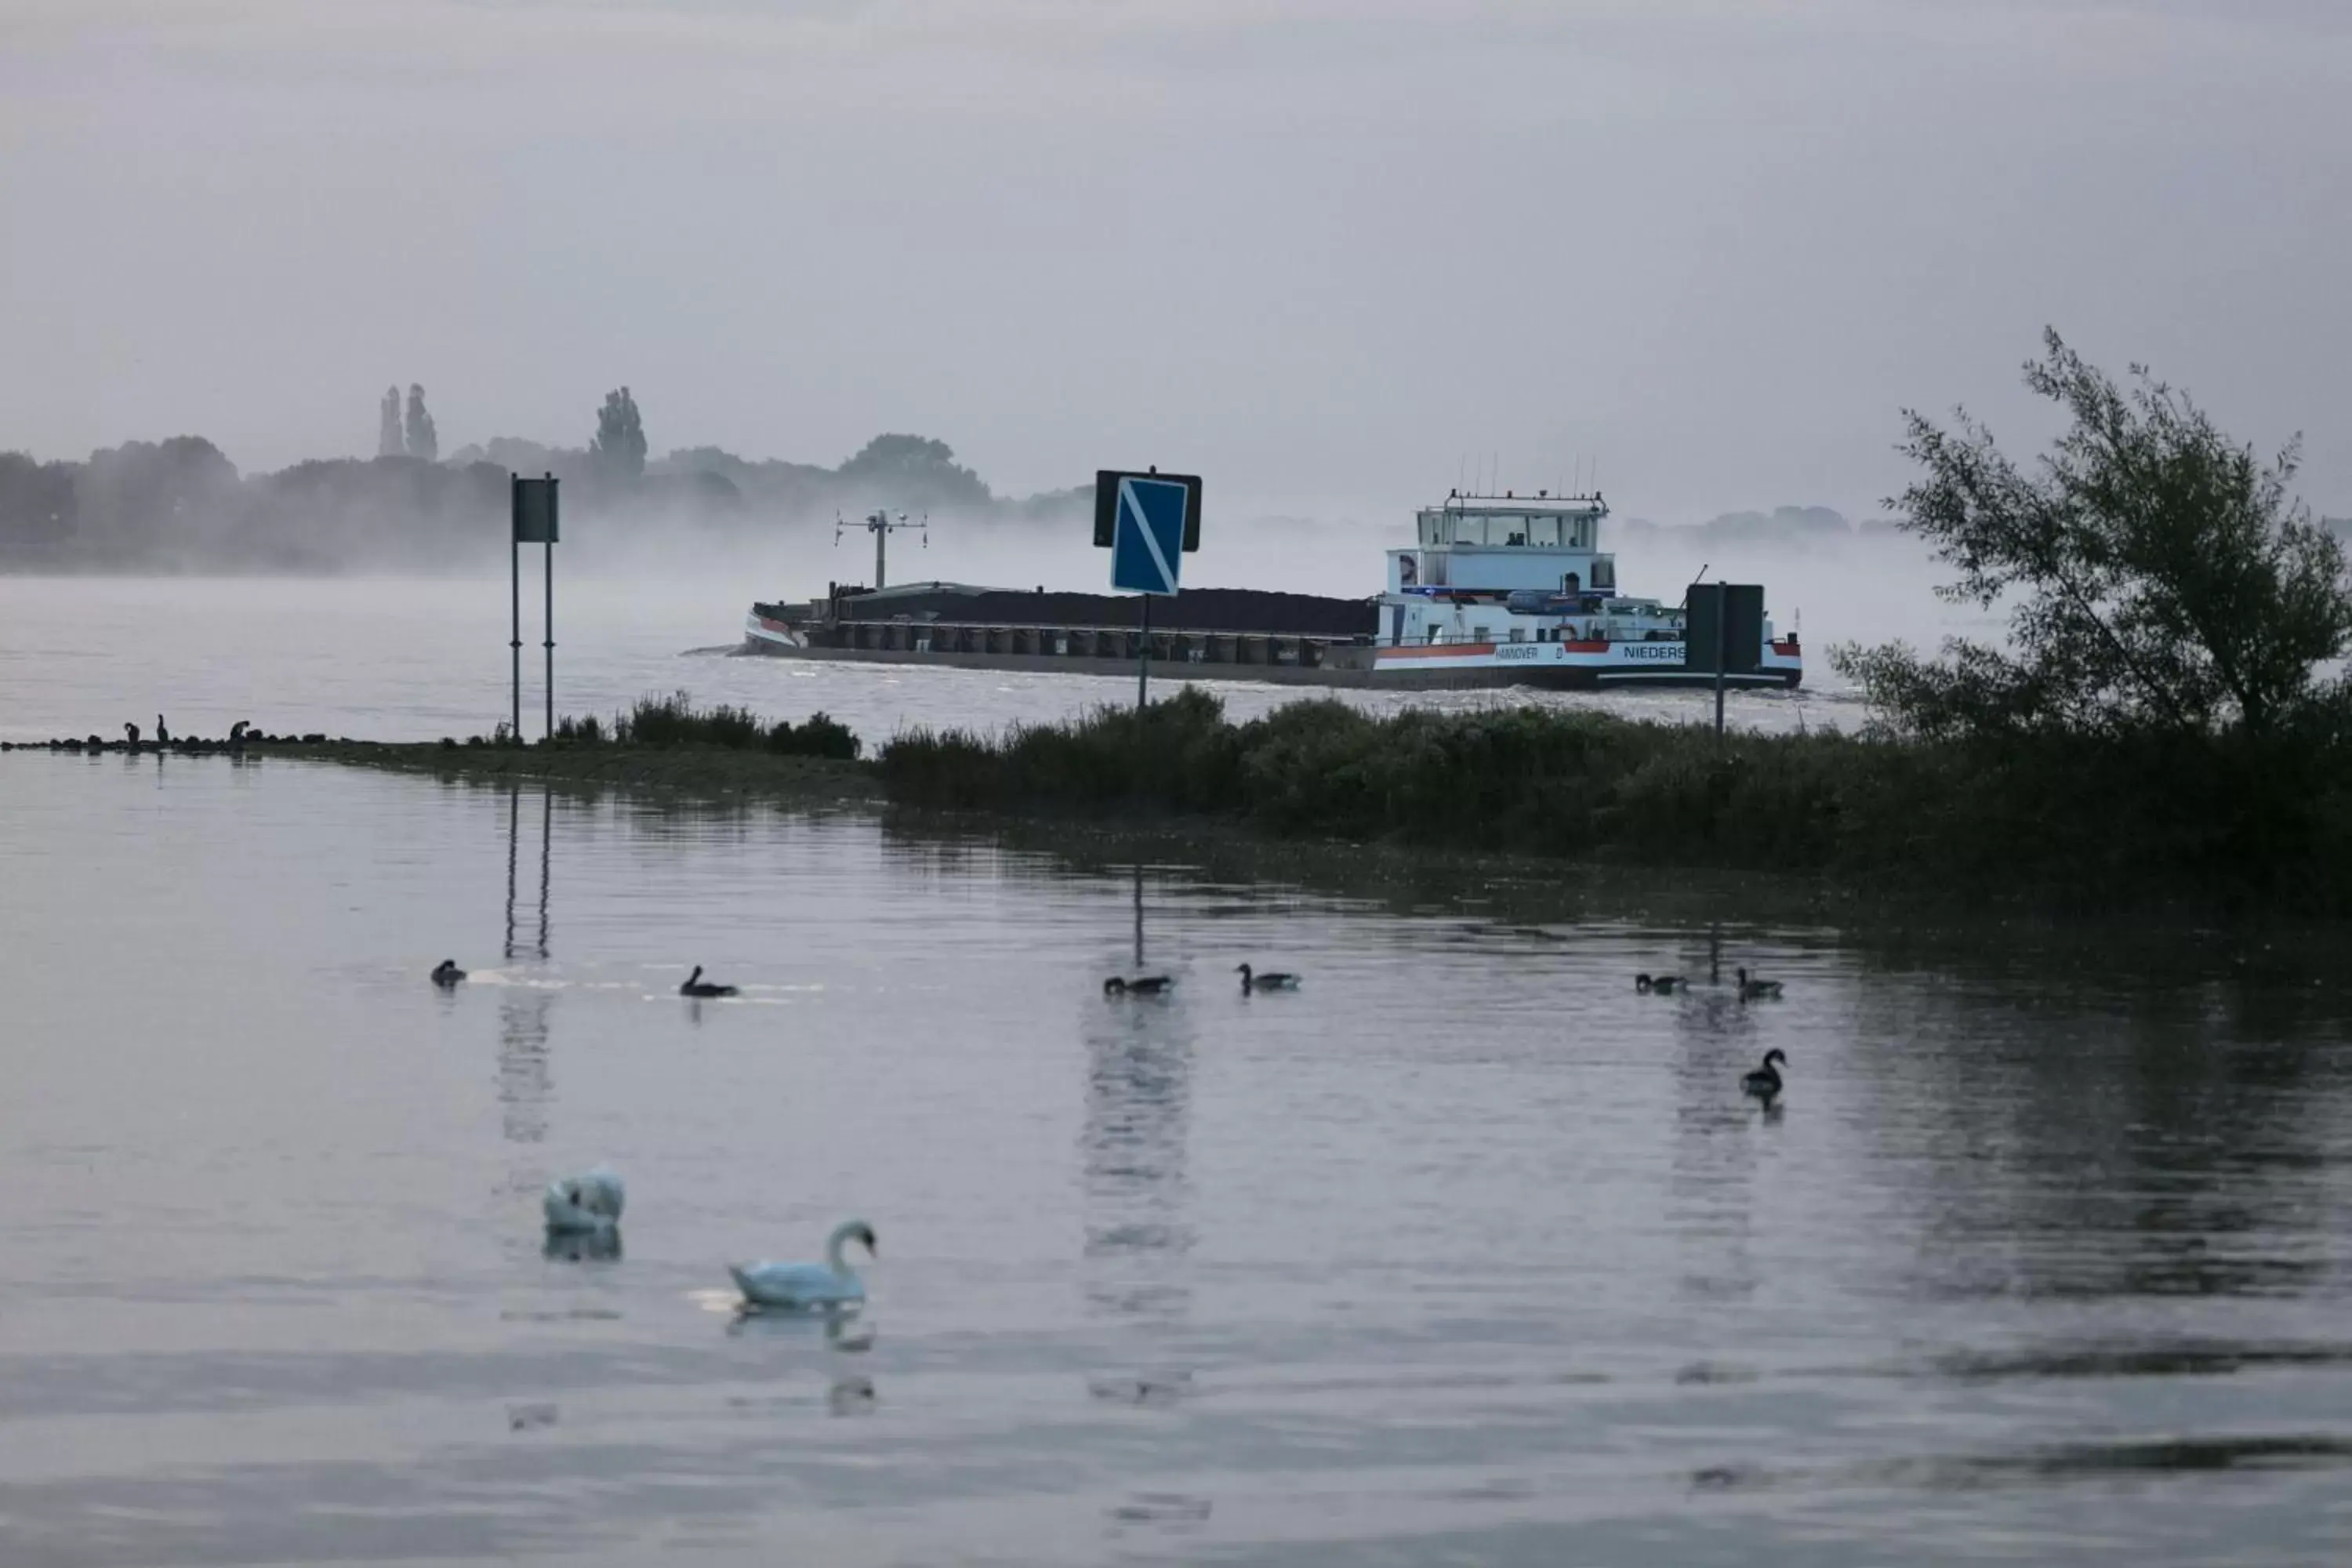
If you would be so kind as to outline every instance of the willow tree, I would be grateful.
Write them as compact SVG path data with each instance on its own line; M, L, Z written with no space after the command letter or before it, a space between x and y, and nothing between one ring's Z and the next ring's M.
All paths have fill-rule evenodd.
M2047 331L2043 359L2024 367L2027 386L2063 408L2072 426L2031 468L2019 466L1963 410L1949 431L1909 410L1903 450L1925 473L1889 506L1958 576L1937 590L1945 600L2009 612L2009 647L1956 637L1933 659L1901 645L1833 649L1832 666L1860 682L1883 727L1927 739L2181 732L2266 739L2343 692L2321 669L2352 646L2352 608L2342 547L2288 492L2299 458L2295 442L2268 458L2229 437L2188 397L2135 364L2126 391Z

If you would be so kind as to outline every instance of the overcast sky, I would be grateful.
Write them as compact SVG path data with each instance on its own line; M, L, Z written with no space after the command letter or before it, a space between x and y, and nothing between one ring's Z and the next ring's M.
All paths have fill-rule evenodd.
M424 382L446 450L499 433L582 444L606 387L634 387L656 452L690 443L831 464L885 428L941 437L1002 491L1067 485L1108 464L1198 468L1219 498L1392 521L1495 452L1505 486L1554 485L1591 461L1619 511L1678 521L1735 507L1816 500L1862 514L1901 482L1897 409L1966 402L2022 444L2046 431L2016 386L2045 322L2102 363L2149 360L2250 440L2306 433L2305 495L2324 510L2352 511L2347 339L2352 320L2352 5L2338 0L0 0L0 446L70 458L126 437L205 433L247 469L373 449L382 387Z

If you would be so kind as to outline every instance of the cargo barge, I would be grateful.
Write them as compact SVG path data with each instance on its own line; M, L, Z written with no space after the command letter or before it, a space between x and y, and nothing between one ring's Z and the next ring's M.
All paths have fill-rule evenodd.
M1414 544L1388 552L1385 590L1360 600L1230 588L1189 590L1154 605L1147 633L1136 595L1013 591L932 582L877 590L836 584L819 601L754 604L746 623L744 651L795 658L1130 674L1149 637L1152 661L1168 674L1380 689L1714 685L1717 670L1689 665L1686 607L1620 593L1613 557L1599 547L1606 506L1601 497L1454 496L1418 512ZM1802 677L1798 637L1780 635L1762 618L1757 658L1720 679L1732 687L1797 687Z

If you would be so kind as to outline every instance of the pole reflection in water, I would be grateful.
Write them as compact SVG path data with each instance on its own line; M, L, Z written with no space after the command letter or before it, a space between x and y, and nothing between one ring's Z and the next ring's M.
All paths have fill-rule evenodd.
M1674 1233L1684 1255L1679 1286L1685 1295L1702 1300L1744 1301L1755 1295L1761 1277L1753 1249L1760 1111L1741 1091L1740 1076L1759 1059L1759 1014L1718 984L1711 984L1671 999L1676 1040L1675 1127L1669 1193ZM1709 975L1720 973L1720 926L1709 934Z
M1161 996L1090 997L1086 1012L1088 1080L1082 1138L1087 1297L1097 1310L1112 1315L1177 1318L1190 1306L1183 1263L1193 1240L1185 1217L1187 1184L1185 1165L1193 1041L1187 1003L1181 989ZM1137 970L1145 966L1141 867L1135 867Z
M548 1109L553 1094L549 1058L550 1016L555 992L541 986L509 985L501 989L499 1089L504 1135L510 1143L544 1143L549 1134ZM549 957L552 792L542 792L541 821L536 942L527 948L518 942L518 901L521 790L509 791L508 879L504 954L509 963L521 953L543 962ZM529 1186L544 1178L539 1173L517 1172L513 1179Z
M552 791L543 791L541 820L537 935L530 953L543 962L549 957ZM510 961L518 955L518 892L519 881L520 789L519 785L509 790L508 886L505 908L504 957Z

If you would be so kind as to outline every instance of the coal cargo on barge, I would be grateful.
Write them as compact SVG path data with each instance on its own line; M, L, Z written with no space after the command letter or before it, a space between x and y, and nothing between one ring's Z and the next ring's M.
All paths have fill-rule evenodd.
M942 583L920 583L877 590L835 584L825 598L803 604L755 604L747 626L746 651L821 658L918 662L997 668L1034 668L1129 675L1141 651L1140 596L985 588ZM1196 589L1154 603L1150 636L1154 664L1217 667L1214 673L1231 678L1326 682L1343 669L1349 650L1369 651L1377 621L1377 601L1241 589Z

